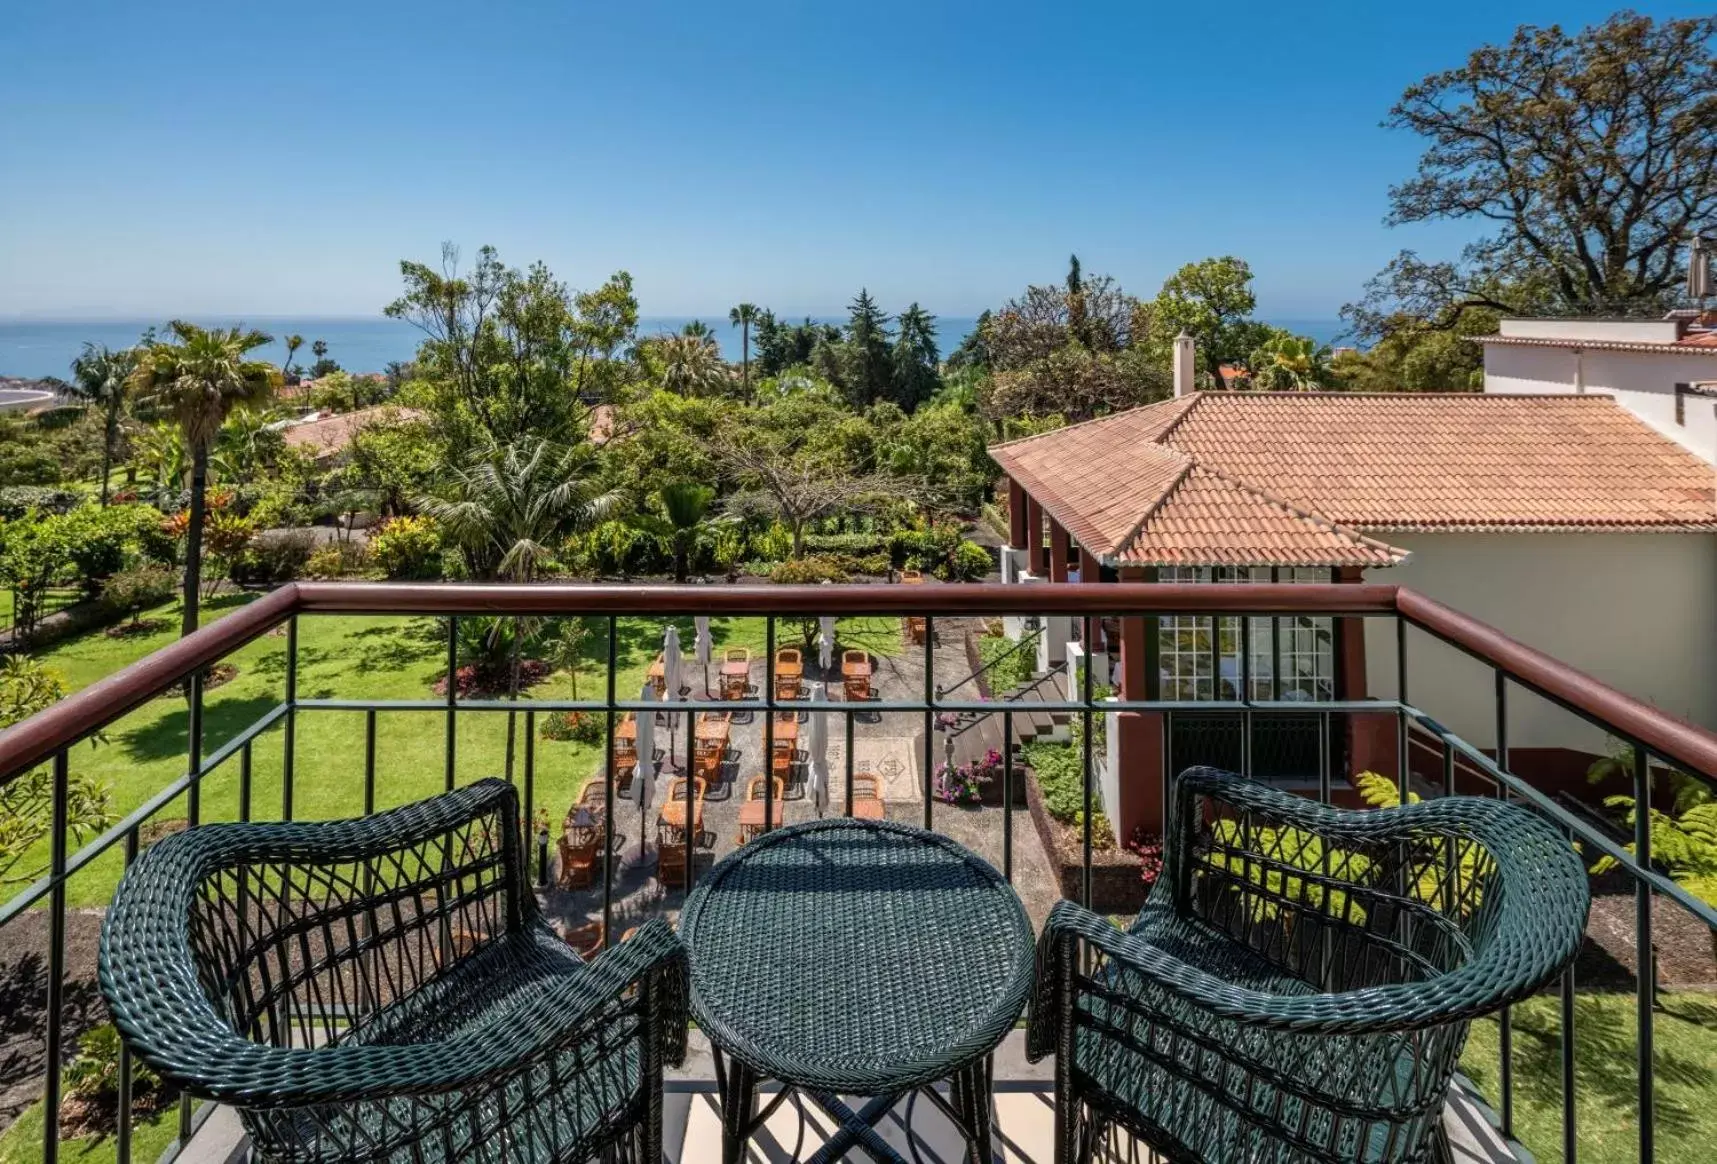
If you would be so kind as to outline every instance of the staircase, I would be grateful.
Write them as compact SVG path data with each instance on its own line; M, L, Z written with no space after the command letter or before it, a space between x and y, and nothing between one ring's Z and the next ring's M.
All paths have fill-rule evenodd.
M960 712L947 734L952 738L956 765L980 760L991 750L1002 751L1004 747L1004 711L1012 711L1012 743L1016 748L1036 740L1066 739L1073 713L1063 710L1051 710L1042 705L1065 702L1065 672L1058 669L1039 673L1007 691L992 693L988 701L994 710ZM960 688L981 677L982 672L977 672L945 694L954 697ZM1020 643L1020 649L1028 649L1030 637ZM962 697L969 699L974 695L969 692Z

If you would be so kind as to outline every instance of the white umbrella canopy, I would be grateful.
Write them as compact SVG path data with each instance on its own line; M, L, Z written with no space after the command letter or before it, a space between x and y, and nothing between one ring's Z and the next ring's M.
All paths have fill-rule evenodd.
M663 648L665 689L666 699L671 702L679 702L684 662L678 628L671 624L665 631Z
M636 741L637 764L628 798L635 800L642 809L648 809L651 799L651 784L655 774L654 753L654 731L655 713L650 711L636 713ZM655 697L653 684L646 682L643 686L640 696L642 700L653 702Z
M810 775L810 790L814 807L820 817L827 810L830 798L830 777L828 759L829 728L828 724L829 712L811 712L810 717L807 752ZM820 703L825 696L825 685L817 684L813 686L812 699Z
M822 616L820 620L819 653L819 661L821 669L827 674L832 665L834 648L836 636L836 619L832 616Z
M710 664L712 653L712 641L710 629L710 619L706 616L698 616L695 620L696 631L695 644L695 653L696 661L706 667Z

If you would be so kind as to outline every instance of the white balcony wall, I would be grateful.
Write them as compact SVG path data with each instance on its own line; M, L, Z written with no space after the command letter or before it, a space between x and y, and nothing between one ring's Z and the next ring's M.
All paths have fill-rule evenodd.
M1413 554L1402 566L1368 572L1366 580L1412 587L1638 699L1706 728L1717 728L1717 534L1389 534L1388 540ZM1475 745L1494 746L1494 690L1488 667L1412 628L1408 631L1409 701ZM1517 686L1510 693L1510 743L1512 747L1562 747L1598 754L1610 750L1604 734ZM1387 698L1395 695L1396 647L1394 628L1381 620L1369 620L1365 641L1369 693Z
M1627 351L1581 350L1559 347L1526 347L1492 344L1485 351L1485 392L1500 394L1575 394L1577 382L1588 395L1609 395L1649 426L1703 458L1717 463L1717 400L1692 396L1685 398L1683 423L1677 424L1675 385L1717 380L1717 349L1709 356Z

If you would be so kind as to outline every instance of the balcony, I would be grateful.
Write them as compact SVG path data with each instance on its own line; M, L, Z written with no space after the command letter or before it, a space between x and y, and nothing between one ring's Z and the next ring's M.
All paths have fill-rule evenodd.
M1665 769L1717 782L1717 740L1418 594L1388 586L1303 584L1040 586L639 587L301 584L279 588L0 735L0 782L47 766L56 809L40 878L0 908L0 950L7 950L26 1063L11 1082L58 1111L66 1084L39 1064L68 1062L79 1034L101 1020L88 966L92 921L126 864L167 831L216 820L293 820L365 815L485 776L503 775L520 789L532 881L566 941L591 954L654 916L676 919L688 885L753 832L819 815L809 778L811 717L827 715L828 814L852 814L878 798L887 817L946 833L1003 871L1037 926L1064 894L1109 914L1131 913L1143 894L1139 865L1122 846L1130 821L1161 825L1164 771L1212 761L1258 777L1291 752L1293 789L1321 802L1360 805L1359 771L1382 772L1398 796L1491 795L1526 806L1569 835L1589 864L1608 856L1616 867L1595 890L1610 904L1556 992L1475 1026L1444 1120L1463 1159L1509 1159L1521 1142L1540 1159L1687 1159L1700 1118L1690 1098L1711 1087L1710 1066L1653 1047L1658 1032L1710 1031L1663 975L1633 971L1658 932L1717 934L1717 914L1652 863L1652 814L1641 814L1633 834L1511 768L1510 734L1564 724L1568 741L1609 738L1628 748L1623 786L1646 798ZM1321 618L1394 649L1395 672L1342 699L1270 698L1275 688L1239 683L1233 698L1180 701L1108 695L1088 664L1051 677L1030 705L986 696L966 644L984 623L1018 615L1073 619L1080 643L1109 643L1102 630L1156 620ZM133 1129L134 1065L127 1054L119 1062L119 1122L102 1149L133 1159L222 1160L243 1144L230 1110L185 1100ZM528 627L542 640L576 618L586 632L575 692L559 682L486 690L461 669L474 625ZM1008 1160L1048 1160L1050 1070L1026 1063L1015 1032L994 1068L999 1145ZM694 1032L692 1057L667 1083L668 1158L715 1159L714 1072ZM68 799L79 770L129 757L143 771L182 755L171 778L116 780L117 822L87 838L68 828ZM1487 716L1414 705L1416 665L1430 658L1469 677ZM804 1157L829 1130L819 1115L783 1106L769 1124L767 1158ZM969 761L961 729L977 721L1003 743L995 769L967 793L938 769ZM1075 779L1057 791L1012 748L1028 719L1047 725L1041 746L1058 747ZM884 1136L952 1158L938 1113L901 1104ZM651 662L671 626L687 654L679 701L647 699ZM651 723L660 777L647 807L630 798L642 718ZM56 1120L39 1120L39 1157L52 1163L63 1149ZM843 650L864 655L869 691L843 681ZM697 618L710 619L710 664L693 659ZM817 659L826 618L838 619L830 666ZM783 647L802 652L798 678L780 673ZM728 649L750 652L745 670L722 675ZM699 729L726 717L719 750ZM223 685L230 665L248 681ZM1237 674L1257 674L1243 652Z

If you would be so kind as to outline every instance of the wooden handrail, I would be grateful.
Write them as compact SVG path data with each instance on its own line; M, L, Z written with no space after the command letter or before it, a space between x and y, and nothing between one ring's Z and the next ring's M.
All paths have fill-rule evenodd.
M117 672L0 734L0 783L44 761L298 613L657 616L698 614L714 616L904 614L993 615L1023 612L1071 616L1199 614L1396 615L1491 666L1499 666L1524 686L1641 744L1665 760L1717 780L1717 736L1616 690L1562 662L1415 591L1386 585L1288 584L1174 584L950 585L710 586L540 584L299 583L287 585Z
M1394 614L1396 586L1383 585L1307 584L1073 584L1024 587L994 583L908 586L875 584L775 586L393 583L332 583L298 582L299 610L305 613L347 613L667 616L671 615L780 616L942 614L957 616L1026 613L1074 616L1198 613L1377 615Z
M289 583L118 671L0 733L0 784L91 734L285 621L297 608L296 584Z

